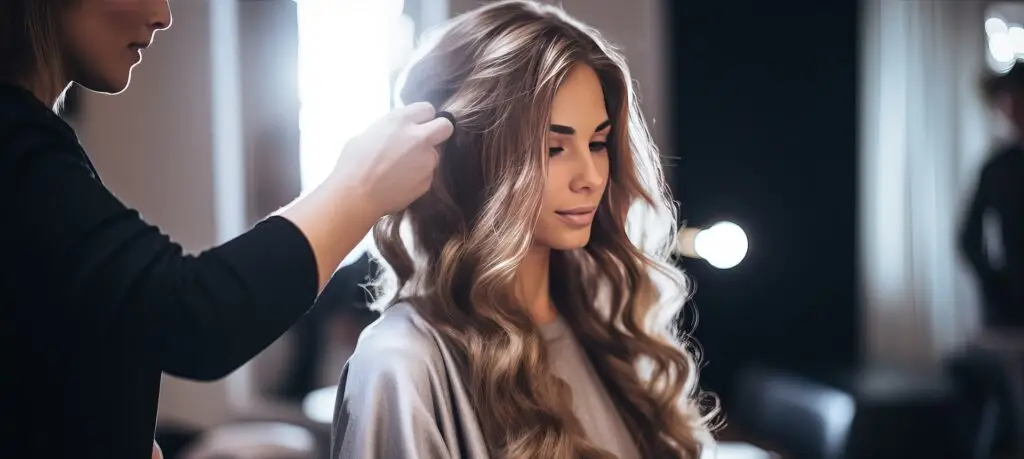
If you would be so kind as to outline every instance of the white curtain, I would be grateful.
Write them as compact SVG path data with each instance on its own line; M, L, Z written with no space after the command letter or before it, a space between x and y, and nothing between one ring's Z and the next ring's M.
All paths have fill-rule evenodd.
M860 287L866 359L870 361L929 366L970 337L977 327L977 299L973 284L956 249L956 237L963 208L990 143L988 115L978 95L978 80L985 67L984 1L865 0L863 16L860 133Z

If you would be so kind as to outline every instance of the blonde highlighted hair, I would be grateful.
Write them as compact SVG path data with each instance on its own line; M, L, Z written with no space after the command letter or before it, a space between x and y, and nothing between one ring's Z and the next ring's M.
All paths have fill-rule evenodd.
M399 95L404 103L427 101L456 115L459 127L445 146L431 191L402 212L386 217L373 228L382 269L375 286L379 309L405 300L418 310L454 349L493 456L512 458L612 458L588 440L572 412L570 387L550 373L540 332L515 295L516 270L531 246L545 182L545 139L554 95L574 65L590 65L600 78L613 128L609 138L610 176L587 247L551 254L551 296L590 358L644 457L698 458L718 406L713 397L701 395L697 385L696 347L677 325L679 312L687 300L685 278L668 257L675 230L675 209L662 174L660 158L641 114L625 59L595 30L575 20L558 8L527 1L500 1L454 18L428 42L402 77Z

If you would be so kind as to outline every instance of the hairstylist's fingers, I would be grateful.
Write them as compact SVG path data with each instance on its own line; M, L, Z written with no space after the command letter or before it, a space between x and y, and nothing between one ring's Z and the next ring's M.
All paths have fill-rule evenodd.
M432 104L428 102L416 102L396 110L402 118L414 124L422 124L435 118L435 110Z
M429 171L429 173L423 175L422 182L421 195L429 191L435 179L437 167L440 163L440 152L439 148L429 148L429 152L423 152L428 155L423 159L426 163L423 167L422 171Z
M436 169L436 168L440 162L440 149L437 147L435 147L431 149L431 155L433 159L431 166L432 169Z
M424 139L425 144L433 147L441 144L450 138L454 130L454 126L451 121L443 117L438 117L430 121L422 124L416 127L420 132Z
M453 125L454 126L456 125L456 121L454 116L451 112L445 111L441 110L443 111L438 111L436 114L437 117L442 117L448 119Z

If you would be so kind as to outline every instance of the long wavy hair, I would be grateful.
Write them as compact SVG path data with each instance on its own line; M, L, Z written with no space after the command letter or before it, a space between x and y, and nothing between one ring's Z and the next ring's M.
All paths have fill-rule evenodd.
M613 458L588 440L572 410L570 388L550 372L539 329L515 295L516 271L532 243L534 227L539 215L546 174L546 134L554 95L574 65L588 65L599 74L613 128L609 139L610 179L596 216L589 243L582 249L551 253L551 297L589 357L645 458L697 458L709 436L708 422L717 412L717 401L698 392L695 347L675 320L686 301L685 277L669 260L676 215L663 177L659 155L642 118L624 58L596 32L555 7L524 1L503 1L484 6L455 18L430 38L401 77L398 96L403 103L426 101L457 116L457 132L445 143L432 189L405 211L385 217L373 228L382 270L375 283L378 310L404 300L433 325L457 356L491 454L509 458Z

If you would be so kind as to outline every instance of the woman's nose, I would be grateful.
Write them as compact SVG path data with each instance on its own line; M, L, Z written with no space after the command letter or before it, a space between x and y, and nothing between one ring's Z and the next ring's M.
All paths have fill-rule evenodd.
M601 172L601 168L598 162L598 158L590 151L589 143L582 148L578 150L576 165L576 177L574 181L574 187L576 191L580 191L598 189L602 186L605 179Z
M165 30L171 26L173 19L169 4L169 0L149 0L152 7L150 11L150 22L149 26L154 30Z

